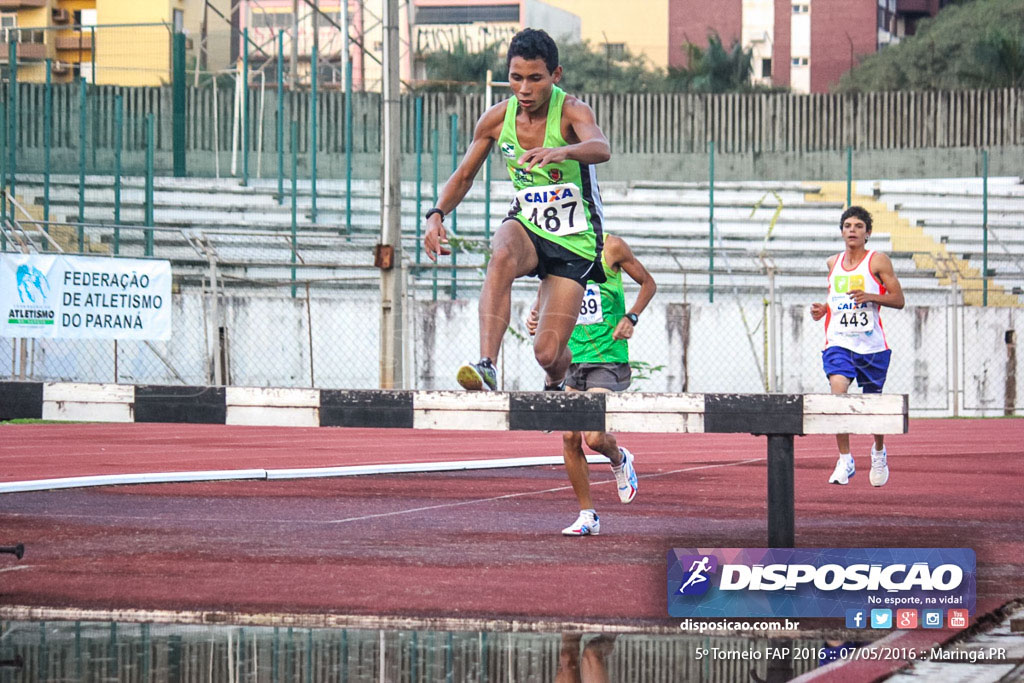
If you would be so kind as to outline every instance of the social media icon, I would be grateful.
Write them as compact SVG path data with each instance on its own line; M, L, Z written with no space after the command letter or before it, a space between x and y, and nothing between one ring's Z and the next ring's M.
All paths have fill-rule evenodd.
M902 629L913 629L918 628L918 613L916 609L899 609L896 614L896 627Z
M961 629L967 627L968 619L968 610L962 609L950 609L947 613L947 619L948 627L951 628Z
M867 611L863 609L848 609L846 612L846 627L859 629L863 628L867 628Z
M922 611L922 624L924 628L942 628L943 624L943 613L941 609L927 609Z
M871 627L877 629L888 629L892 628L892 611L889 609L871 609Z

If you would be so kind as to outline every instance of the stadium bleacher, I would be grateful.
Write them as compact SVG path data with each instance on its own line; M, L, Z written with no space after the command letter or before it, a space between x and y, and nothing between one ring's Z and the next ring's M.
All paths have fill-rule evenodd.
M155 256L172 259L179 282L203 277L213 256L222 275L245 283L289 277L291 264L291 197L277 198L275 180L254 179L244 188L237 179L156 178L154 189ZM845 183L748 181L715 183L715 283L750 290L763 289L767 270L773 270L777 286L818 291L822 286L825 260L840 249L837 224L845 199ZM909 289L948 289L950 270L956 268L969 305L980 280L983 212L981 180L974 179L858 181L853 202L865 204L877 217L871 246L891 254L897 273ZM706 183L643 182L602 184L607 231L625 237L665 288L705 287L709 279L709 189ZM376 281L371 249L380 239L380 190L377 181L352 182L351 225L347 225L344 181L322 180L318 182L317 221L313 221L309 181L299 182L296 201L297 261L305 279L329 281L336 286L363 286ZM989 181L988 207L990 294L999 304L1020 305L1024 271L1024 185L1019 178L994 178ZM507 181L494 182L488 208L483 185L479 181L457 211L457 232L462 241L457 258L460 282L472 289L480 285L486 250L485 214L493 227L506 212ZM85 214L87 251L111 254L114 240L114 193L110 176L87 176ZM122 179L120 254L136 256L143 254L144 178ZM74 226L79 212L79 177L51 176L50 200L52 231L71 243L78 230ZM415 264L417 224L415 183L403 183L402 227L404 259ZM43 201L43 176L20 176L17 191L24 203L38 209ZM423 183L420 211L432 205L432 184ZM429 263L421 253L419 274L431 278Z

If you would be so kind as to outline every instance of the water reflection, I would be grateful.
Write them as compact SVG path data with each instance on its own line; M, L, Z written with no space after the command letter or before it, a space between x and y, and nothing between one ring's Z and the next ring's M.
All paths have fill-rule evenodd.
M7 622L0 622L0 683L31 681L116 681L214 683L248 681L274 683L337 681L356 683L485 682L592 683L707 681L740 682L785 681L819 666L818 655L824 645L822 641L687 635L513 633L398 631L78 622Z

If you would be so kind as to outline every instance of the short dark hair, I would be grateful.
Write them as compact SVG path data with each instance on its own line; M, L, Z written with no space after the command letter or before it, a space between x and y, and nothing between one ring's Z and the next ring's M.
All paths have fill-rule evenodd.
M867 210L860 206L851 206L843 212L840 221L840 228L841 230L846 220L851 217L857 218L861 220L865 223L866 229L869 234L872 230L872 216Z
M558 48L555 42L545 31L527 28L515 34L510 43L507 54L507 67L509 67L513 57L521 57L528 60L542 58L550 74L559 66Z

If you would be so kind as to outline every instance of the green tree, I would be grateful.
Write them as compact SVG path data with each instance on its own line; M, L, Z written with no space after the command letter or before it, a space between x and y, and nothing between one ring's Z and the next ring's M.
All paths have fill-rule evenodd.
M632 53L628 48L620 55L613 57L605 45L595 45L584 41L577 43L568 43L560 47L560 60L563 67L563 78L561 86L569 92L579 93L628 92L643 92L658 91L664 89L664 75L662 71L651 66L646 57Z
M1024 0L975 0L947 6L934 19L920 21L915 34L864 59L862 63L843 76L837 90L843 92L906 90L955 89L1021 86L1024 63Z
M1024 87L1024 36L1019 33L1015 35L1004 27L999 27L991 30L985 38L975 46L975 61L978 70L975 75L979 81L993 87Z
M427 54L424 60L427 82L422 84L419 89L429 91L467 92L480 90L486 81L486 73L488 69L494 71L495 80L503 80L505 73L504 55L498 43L491 44L480 52L470 52L464 42L459 41L451 51L435 51Z
M563 70L562 87L570 92L639 92L661 89L664 84L663 72L650 67L645 57L631 53L628 48L622 56L611 57L603 46L594 46L587 42L562 44L558 53ZM427 82L420 87L424 90L467 91L479 91L485 82L487 69L493 70L495 80L503 81L508 74L504 50L497 43L480 52L470 52L461 41L450 51L438 51L427 54L424 60Z
M684 43L683 48L687 56L687 66L680 68L670 67L667 75L668 89L708 93L741 92L753 89L750 81L752 70L752 50L745 49L737 40L726 50L718 33L710 33L708 37L708 46L704 49L693 43Z

